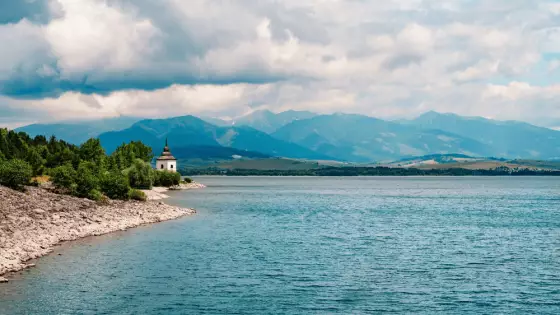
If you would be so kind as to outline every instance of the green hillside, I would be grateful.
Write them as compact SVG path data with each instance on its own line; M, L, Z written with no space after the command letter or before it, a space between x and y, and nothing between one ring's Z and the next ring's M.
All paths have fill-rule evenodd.
M310 119L295 121L281 128L272 135L278 138L293 142L321 153L342 160L357 162L365 162L396 159L401 157L440 153L460 153L474 155L487 156L492 151L488 146L472 139L442 131L423 129L359 115L336 114L318 116Z
M258 152L271 156L310 159L331 159L327 156L322 154L292 143L277 139L265 133L249 127L218 127L193 116L184 116L167 119L145 120L138 122L131 127L122 131L110 132L100 135L100 139L105 149L110 152L124 142L141 141L153 148L155 152L159 152L163 146L164 140L168 139L171 146L176 148L191 146L221 146L240 150Z
M479 117L465 117L452 114L442 114L434 112L429 112L411 121L405 123L427 130L431 129L436 130L441 130L473 139L488 146L491 150L488 154L482 156L492 156L513 159L552 159L560 157L560 132L545 128L534 126L526 123L513 121L499 121L487 119Z

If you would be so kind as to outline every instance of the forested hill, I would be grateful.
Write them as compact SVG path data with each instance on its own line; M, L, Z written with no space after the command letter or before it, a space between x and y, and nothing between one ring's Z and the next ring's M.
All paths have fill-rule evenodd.
M132 142L128 145L120 146L113 155L107 156L98 139L90 139L80 146L71 144L52 136L48 139L41 135L31 138L28 134L21 132L9 131L5 129L0 129L0 161L12 160L17 159L27 162L31 167L33 176L42 175L52 169L69 164L76 168L83 162L87 162L94 163L96 167L110 169L112 168L121 169L131 165L134 159L141 159L149 163L153 156L152 149L139 142Z
M26 161L31 165L34 175L42 174L45 168L52 168L69 163L79 163L79 147L57 139L54 136L49 139L40 135L33 138L29 137L27 133L21 132L9 131L5 129L0 129L0 161L17 159Z
M0 129L0 185L24 191L26 185L38 184L36 177L34 182L32 178L43 175L51 180L58 192L94 200L113 199L127 199L132 198L145 201L145 194L135 189L149 189L153 186L174 186L180 183L182 177L177 173L155 171L150 164L153 157L152 149L140 142L132 142L119 146L111 155L107 155L98 139L89 139L79 147L57 139L53 136L47 139L43 136L30 137L25 133Z

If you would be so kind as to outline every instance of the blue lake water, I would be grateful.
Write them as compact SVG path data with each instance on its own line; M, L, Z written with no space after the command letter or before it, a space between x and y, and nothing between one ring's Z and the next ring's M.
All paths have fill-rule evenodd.
M0 314L368 314L385 312L435 314L560 314L560 178L388 178L242 178L202 177L197 180L208 185L208 189L173 193L170 203L198 208L199 213L195 216L63 245L56 253L37 261L37 267L24 272L8 284L0 286Z

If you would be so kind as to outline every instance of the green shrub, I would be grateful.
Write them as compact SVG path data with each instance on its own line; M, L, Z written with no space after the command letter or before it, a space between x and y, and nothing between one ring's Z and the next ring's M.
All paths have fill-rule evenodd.
M186 176L183 180L183 182L188 184L193 182L193 180L191 178L187 177Z
M154 172L150 164L145 162L140 159L135 159L132 166L125 170L124 173L128 177L129 183L132 188L147 189L152 189L154 182Z
M93 174L97 174L101 172L100 171L99 166L94 163L95 162L87 161L80 161L77 168L78 173L83 172L88 172Z
M91 163L87 162L81 162L78 168L77 173L75 180L76 186L75 195L79 197L85 198L89 198L89 195L92 190L99 190L100 186L100 182L98 177L92 170Z
M87 198L91 200L97 201L101 201L102 200L104 196L99 190L95 189L92 189L88 194Z
M116 172L109 172L102 177L100 185L102 192L108 197L112 199L124 200L128 200L130 187L127 177L120 173Z
M160 171L153 169L152 172L153 177L154 181L153 182L153 186L157 187L161 187L161 178Z
M155 186L168 187L179 185L181 181L181 176L180 174L176 172L164 171L155 171Z
M32 176L32 168L29 163L18 159L14 159L4 162L0 162L0 184L11 188L19 190L23 190L25 185L27 185L30 183Z
M63 188L71 190L75 184L77 174L73 167L69 164L65 164L54 169L50 172L52 183L58 188Z
M143 191L135 189L131 189L129 192L129 198L133 200L141 201L145 201L147 200L147 196L146 195Z

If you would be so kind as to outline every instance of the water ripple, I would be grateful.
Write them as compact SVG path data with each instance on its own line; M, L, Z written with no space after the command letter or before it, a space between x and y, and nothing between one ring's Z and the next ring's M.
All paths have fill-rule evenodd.
M198 179L210 187L202 191L174 193L171 203L196 207L199 211L198 216L137 229L114 236L109 235L63 246L64 256L53 255L40 260L36 267L0 289L0 313L19 314L359 314L386 313L451 314L560 314L560 179L552 178L274 178L210 178Z

